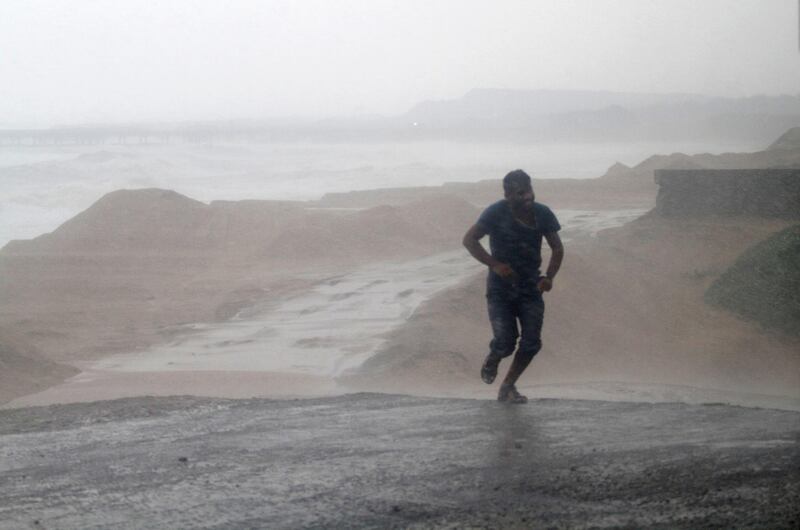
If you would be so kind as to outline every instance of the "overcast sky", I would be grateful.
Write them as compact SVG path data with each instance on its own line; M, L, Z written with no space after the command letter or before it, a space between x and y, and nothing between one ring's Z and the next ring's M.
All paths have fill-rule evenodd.
M0 126L41 126L79 122L342 116L401 113L420 100L456 98L473 88L528 88L603 89L634 92L683 92L730 96L800 93L800 61L797 0L537 0L227 0L0 0Z

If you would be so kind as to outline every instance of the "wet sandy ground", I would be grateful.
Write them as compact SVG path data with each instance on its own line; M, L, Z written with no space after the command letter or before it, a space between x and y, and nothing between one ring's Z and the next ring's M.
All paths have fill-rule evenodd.
M719 405L654 404L545 399L514 407L488 400L436 399L373 394L358 394L330 398L287 401L206 399L189 397L143 398L0 411L0 528L177 528L420 527L743 527L798 528L800 520L800 413Z
M312 286L306 291L281 300L271 300L243 309L229 321L176 326L173 340L147 348L109 356L97 360L73 363L82 372L49 389L15 399L5 406L20 407L137 396L186 394L219 397L315 397L348 392L337 381L337 376L354 371L386 342L387 333L404 324L421 304L435 294L485 270L463 249L396 263L368 264L346 274L316 279L306 278ZM574 237L590 237L603 229L621 225L643 214L643 209L613 211L565 210L559 213L564 228L564 241Z

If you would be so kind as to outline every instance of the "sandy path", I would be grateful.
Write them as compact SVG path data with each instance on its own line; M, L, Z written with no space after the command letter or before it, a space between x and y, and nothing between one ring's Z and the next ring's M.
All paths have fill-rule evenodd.
M462 249L404 262L372 264L343 275L321 279L311 289L283 300L246 308L229 321L182 326L182 333L170 342L142 350L113 355L99 360L78 365L82 372L55 387L10 401L5 408L145 395L165 395L186 394L223 397L253 397L318 396L345 392L346 388L337 382L337 377L356 369L381 347L390 331L404 324L421 304L436 294L478 273L483 268ZM590 236L599 230L620 225L642 214L643 209L605 212L572 210L559 211L565 239L581 235Z

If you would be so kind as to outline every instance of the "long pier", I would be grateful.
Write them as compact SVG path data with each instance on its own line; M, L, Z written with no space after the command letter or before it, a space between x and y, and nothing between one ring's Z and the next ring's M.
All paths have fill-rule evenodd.
M0 129L0 146L84 145L125 144L203 143L225 141L261 141L266 140L279 133L275 128L260 127L246 128L242 127L230 128L215 126L187 126L165 127L141 126L87 126L85 127L64 127L44 129ZM283 136L287 131L281 131Z

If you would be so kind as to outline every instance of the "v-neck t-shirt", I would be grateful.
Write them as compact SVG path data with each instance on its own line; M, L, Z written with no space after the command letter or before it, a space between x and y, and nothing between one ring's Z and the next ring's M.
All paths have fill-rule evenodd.
M519 286L534 285L540 276L542 239L544 234L558 232L561 227L555 215L546 205L534 202L533 207L535 226L528 226L514 217L509 202L503 199L487 207L478 219L478 224L484 228L490 237L490 251L492 256L499 261L508 264L518 276L510 280L505 280L489 269L488 287L507 288L519 282Z

